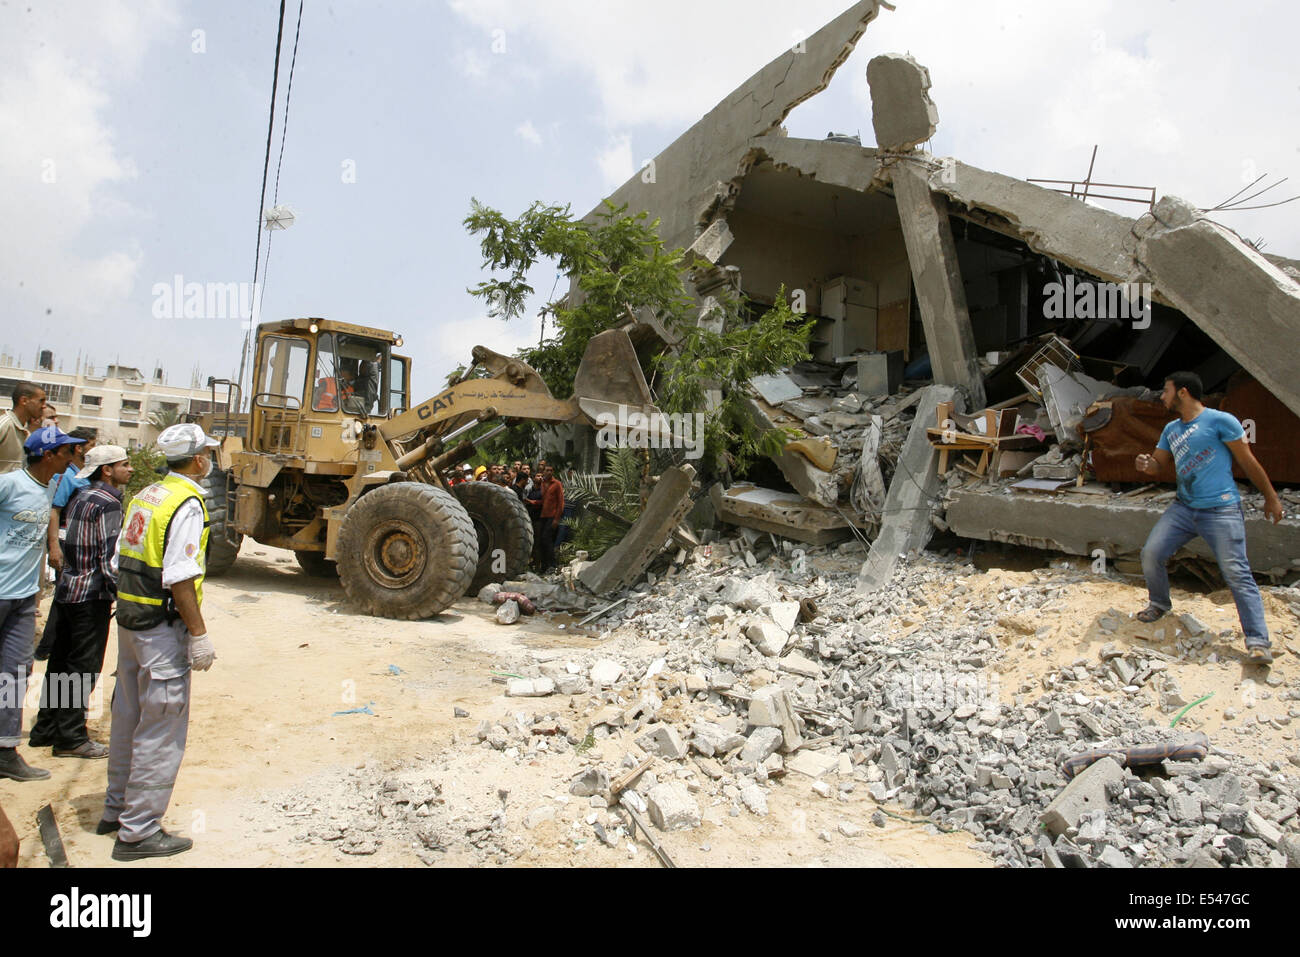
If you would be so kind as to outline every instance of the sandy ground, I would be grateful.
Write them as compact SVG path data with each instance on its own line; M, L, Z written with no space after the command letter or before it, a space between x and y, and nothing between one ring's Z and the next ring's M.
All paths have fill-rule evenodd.
M472 743L477 721L519 711L563 710L562 705L507 698L489 673L522 650L592 648L594 639L538 619L503 628L492 620L487 606L466 599L434 621L397 623L353 614L336 582L303 576L289 552L248 544L232 573L205 586L204 613L219 656L212 671L194 675L189 745L166 821L167 829L194 836L195 849L176 858L126 865L111 861L112 839L92 833L102 808L105 761L53 760L45 750L22 749L29 760L54 772L50 781L21 784L0 780L0 798L22 841L20 866L47 866L34 818L41 804L52 803L73 866L423 866L416 847L387 841L372 856L346 856L333 845L306 840L309 830L346 813L342 802L356 799L355 778L390 771L408 775L435 764L448 807L468 818L502 808L511 822L511 844L494 857L456 848L436 860L447 865L506 863L529 866L659 866L644 841L614 848L576 837L591 809L584 800L567 798L566 781L581 763L572 752L529 764ZM934 834L892 817L882 829L869 824L875 806L860 789L840 802L814 796L809 779L794 774L769 793L770 815L729 817L726 806L706 807L701 828L659 836L679 866L988 866L966 833ZM1215 746L1269 762L1297 752L1287 705L1275 695L1300 676L1295 653L1280 655L1270 683L1239 660L1240 640L1223 638L1170 665L1189 701L1213 691L1215 697L1190 711L1180 724L1208 732ZM1143 607L1145 592L1133 585L1100 578L1071 586L1033 615L1027 634L1014 619L999 627L998 641L1010 649L998 677L1001 697L1038 696L1043 681L1080 658L1093 662L1104 643L1173 650L1127 622L1116 634L1102 634L1096 620L1111 606L1126 610ZM1227 593L1205 596L1175 590L1176 612L1189 611L1216 631L1236 628L1236 614ZM996 569L967 576L971 602L994 601L1002 590L1034 582L1041 572ZM1265 600L1276 649L1300 641L1300 624L1284 603L1269 595ZM520 822L529 811L549 802L559 809L555 818L527 831ZM90 724L93 737L108 742L107 694L102 716ZM1150 689L1141 690L1153 719L1167 721ZM847 820L863 828L861 836L843 838L836 825ZM598 743L612 762L623 754L612 741ZM111 673L117 646L111 639L106 660ZM334 714L366 705L374 714ZM457 705L471 717L453 717Z

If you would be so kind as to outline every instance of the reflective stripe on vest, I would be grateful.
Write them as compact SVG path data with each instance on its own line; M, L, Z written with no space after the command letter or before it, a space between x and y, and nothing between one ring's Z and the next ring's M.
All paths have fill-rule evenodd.
M177 618L169 590L162 583L164 558L171 522L177 510L190 499L198 499L202 509L203 527L196 558L201 574L194 580L197 600L201 604L209 534L209 519L204 498L185 478L172 474L144 489L133 498L122 525L119 540L118 622L130 630L142 630Z

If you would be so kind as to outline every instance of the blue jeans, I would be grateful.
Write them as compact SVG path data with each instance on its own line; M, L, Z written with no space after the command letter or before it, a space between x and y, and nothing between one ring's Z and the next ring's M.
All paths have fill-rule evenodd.
M21 741L23 706L33 655L37 598L35 594L23 599L0 599L0 748L17 747Z
M1207 542L1213 552L1236 605L1247 648L1268 647L1270 643L1260 591L1252 575L1247 557L1243 507L1239 504L1200 509L1175 501L1154 526L1142 551L1142 565L1148 587L1150 604L1166 612L1171 610L1170 587L1166 563L1187 542L1199 535Z

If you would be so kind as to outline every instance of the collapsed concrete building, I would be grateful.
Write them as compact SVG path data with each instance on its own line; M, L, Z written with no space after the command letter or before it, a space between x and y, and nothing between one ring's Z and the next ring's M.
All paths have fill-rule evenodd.
M826 87L885 3L860 0L797 48L784 52L726 98L609 197L614 204L649 213L668 247L690 250L703 323L710 320L709 293L729 284L757 309L772 304L780 289L797 290L808 312L818 317L808 362L754 386L752 412L763 426L791 428L804 437L788 446L770 483L712 489L711 506L722 521L799 540L821 543L852 534L874 542L862 575L867 588L886 581L899 555L925 547L936 527L970 539L1005 542L1120 560L1134 558L1173 493L1135 472L1133 456L1152 447L1168 415L1154 398L1164 375L1181 368L1200 372L1213 404L1253 423L1255 454L1277 484L1300 483L1300 457L1294 441L1300 421L1300 377L1296 377L1295 344L1300 338L1300 263L1262 254L1179 198L1166 196L1132 219L1054 190L924 152L939 120L926 69L906 56L882 55L868 65L876 148L836 135L820 141L788 137L781 124L795 107ZM1300 521L1271 524L1258 509L1247 511L1249 551L1256 572L1282 581L1300 569ZM655 349L673 348L677 334L643 315L633 337ZM1062 294L1091 308L1064 317L1048 301ZM1213 556L1198 540L1186 554L1191 566ZM1290 514L1300 495L1282 492Z

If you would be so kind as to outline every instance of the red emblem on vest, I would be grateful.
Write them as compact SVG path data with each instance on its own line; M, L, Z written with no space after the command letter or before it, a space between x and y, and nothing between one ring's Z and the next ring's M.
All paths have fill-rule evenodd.
M125 541L133 547L138 547L142 544L147 523L147 519L142 511L136 511L131 517L127 528L124 533Z

